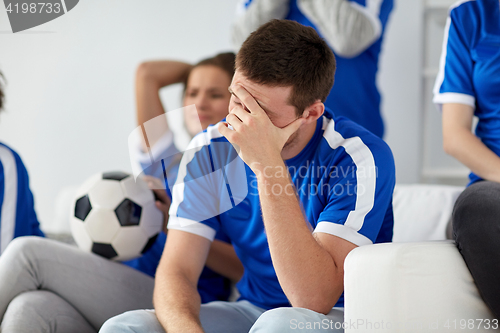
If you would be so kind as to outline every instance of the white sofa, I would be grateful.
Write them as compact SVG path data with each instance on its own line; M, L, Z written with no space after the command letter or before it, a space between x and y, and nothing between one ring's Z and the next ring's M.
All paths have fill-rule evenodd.
M500 325L481 299L471 276L453 241L446 240L446 226L450 218L454 202L463 189L459 187L435 185L398 185L395 190L394 199L394 243L370 245L357 248L348 255L345 262L345 332L492 332Z
M393 243L370 245L357 248L348 255L345 262L344 294L345 298L345 332L491 332L495 326L492 315L481 299L468 270L453 241L446 240L446 229L456 197L463 191L462 187L436 185L397 185L394 194L394 215L395 219ZM76 187L67 187L57 198L55 223L48 228L55 238L71 238L69 230L69 213ZM473 329L469 329L470 320L474 320ZM490 329L486 328L486 320L489 320Z

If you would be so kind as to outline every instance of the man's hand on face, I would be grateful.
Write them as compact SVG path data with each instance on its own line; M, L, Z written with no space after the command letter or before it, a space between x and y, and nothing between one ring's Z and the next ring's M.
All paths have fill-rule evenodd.
M283 148L290 137L306 121L302 118L298 118L282 128L276 127L271 121L266 113L250 93L239 84L234 84L232 93L238 98L239 102L234 102L229 114L226 118L226 123L220 123L218 127L221 134L225 136L230 143L237 145L240 149L239 155L246 164L255 172L268 165L274 165L277 161L282 162L281 153ZM234 130L227 128L230 124Z

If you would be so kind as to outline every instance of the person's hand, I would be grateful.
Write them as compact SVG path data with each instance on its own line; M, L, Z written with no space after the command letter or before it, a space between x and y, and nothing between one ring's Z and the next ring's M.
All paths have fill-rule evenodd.
M282 161L281 156L281 152L285 144L290 137L304 122L304 118L298 118L282 128L276 127L271 121L266 113L259 105L255 99L240 85L235 85L233 92L243 104L236 104L226 118L226 123L220 123L218 126L219 132L231 143L239 147L240 149L239 155L242 159L254 172L258 169L267 165L272 165L276 161ZM233 129L228 128L229 124Z
M171 200L167 194L163 182L159 179L151 176L143 175L143 180L148 184L149 188L153 191L155 198L155 204L158 209L163 213L164 218L163 227L163 231L167 234L167 226L169 218L169 209L171 204Z

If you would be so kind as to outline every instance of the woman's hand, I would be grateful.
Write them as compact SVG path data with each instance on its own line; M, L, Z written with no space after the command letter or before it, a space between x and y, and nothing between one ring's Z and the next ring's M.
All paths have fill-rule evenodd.
M158 209L162 212L164 217L163 230L167 234L167 226L169 218L169 210L171 203L171 199L167 194L163 183L160 179L150 176L145 175L142 178L148 185L153 192L155 197L155 204Z

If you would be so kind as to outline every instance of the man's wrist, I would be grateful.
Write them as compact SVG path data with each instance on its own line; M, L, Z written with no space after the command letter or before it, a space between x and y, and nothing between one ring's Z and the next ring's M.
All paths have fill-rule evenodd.
M267 179L273 178L277 179L278 178L288 178L288 170L281 157L273 162L264 163L258 162L252 162L249 166L255 174L259 182L264 181Z

